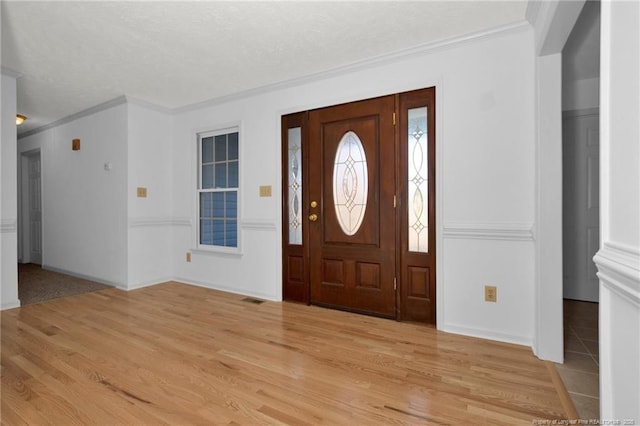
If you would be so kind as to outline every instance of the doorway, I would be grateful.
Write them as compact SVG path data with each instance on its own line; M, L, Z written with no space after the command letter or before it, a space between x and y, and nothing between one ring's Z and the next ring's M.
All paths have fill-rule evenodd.
M429 88L282 116L283 228L283 299L395 319L435 323L435 88Z
M21 157L21 226L22 235L20 241L21 245L20 256L22 263L33 263L38 265L42 265L42 210L41 171L41 157L40 150L36 150L23 153Z
M600 395L599 390L599 280L596 274L597 270L593 258L600 246L599 211L600 198L599 181L599 120L600 38L600 1L587 0L584 5L562 51L563 120L562 124L563 236L564 364L557 366L558 372L563 380L580 418L599 418Z

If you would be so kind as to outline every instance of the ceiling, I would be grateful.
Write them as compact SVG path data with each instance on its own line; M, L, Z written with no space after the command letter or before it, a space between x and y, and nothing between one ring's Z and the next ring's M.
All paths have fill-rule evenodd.
M326 71L397 51L525 20L527 1L342 1L336 2L294 1L196 1L48 1L40 2L3 0L1 4L2 34L2 67L18 73L18 113L28 116L27 122L18 128L21 134L120 96L125 95L172 109Z

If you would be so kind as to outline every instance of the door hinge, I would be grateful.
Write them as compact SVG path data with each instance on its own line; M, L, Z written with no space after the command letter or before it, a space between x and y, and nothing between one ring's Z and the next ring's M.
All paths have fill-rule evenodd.
M397 281L395 276L394 279L394 291L397 290Z
M393 207L396 208L397 204L397 199L395 194L394 193L393 202Z
M395 127L396 123L396 114L394 111L393 115L393 119L392 122L393 120L393 124Z

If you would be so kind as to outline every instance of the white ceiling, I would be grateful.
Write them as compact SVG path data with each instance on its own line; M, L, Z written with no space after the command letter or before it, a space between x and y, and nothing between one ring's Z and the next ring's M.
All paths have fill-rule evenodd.
M39 2L2 0L2 66L18 73L18 112L30 118L18 130L23 133L123 95L129 96L171 109L329 70L404 49L525 20L527 1L346 1L334 2L286 1L236 2L202 1L194 2L132 1L53 1Z

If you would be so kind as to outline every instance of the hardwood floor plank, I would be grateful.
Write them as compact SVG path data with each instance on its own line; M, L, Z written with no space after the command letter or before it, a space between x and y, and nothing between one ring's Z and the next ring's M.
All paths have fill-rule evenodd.
M2 424L322 424L531 424L531 420L567 418L562 403L546 365L534 357L529 348L438 332L435 328L295 304L268 302L258 305L242 301L242 296L172 282L129 292L113 289L41 303L2 312Z

